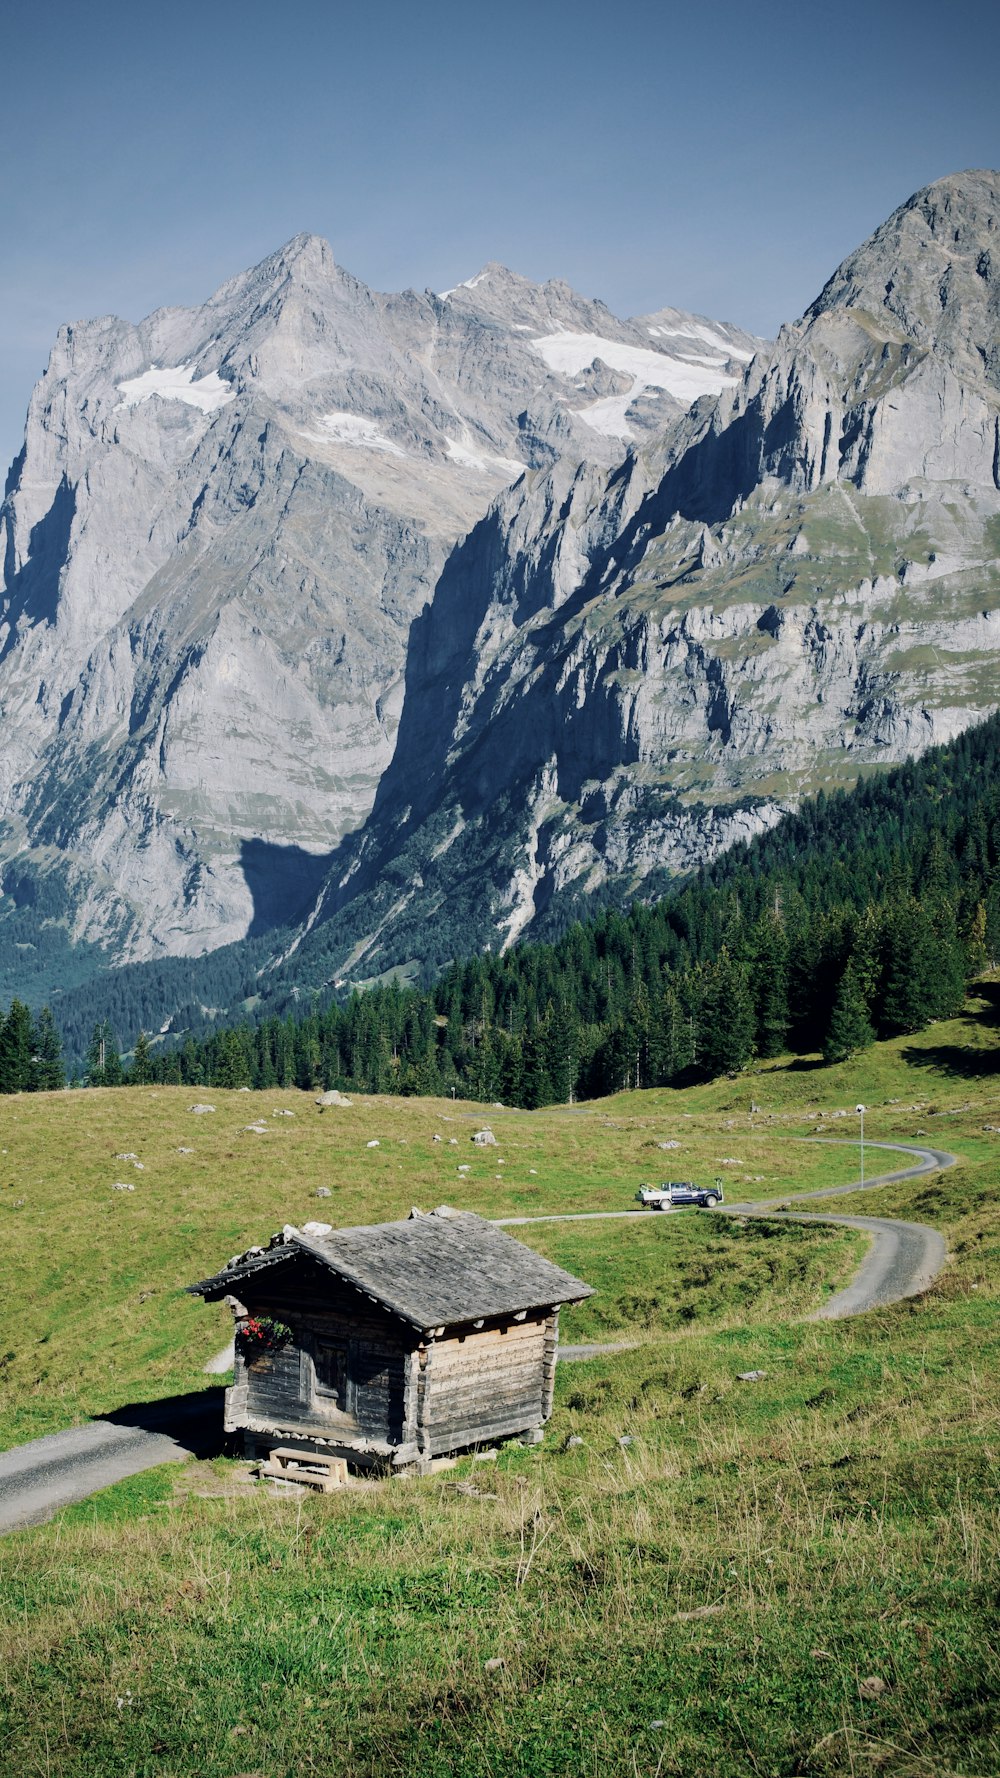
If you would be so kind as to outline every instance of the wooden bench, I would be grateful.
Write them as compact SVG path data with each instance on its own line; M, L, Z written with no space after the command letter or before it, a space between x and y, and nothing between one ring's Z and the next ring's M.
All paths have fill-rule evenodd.
M318 1453L309 1453L287 1448L277 1448L271 1451L270 1457L259 1464L259 1475L280 1480L291 1481L329 1493L347 1484L348 1476L346 1460L340 1457Z

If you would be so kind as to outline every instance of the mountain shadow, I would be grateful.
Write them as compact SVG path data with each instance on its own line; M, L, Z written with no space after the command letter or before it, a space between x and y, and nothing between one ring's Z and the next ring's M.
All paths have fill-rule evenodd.
M280 845L260 839L242 841L240 861L245 881L253 899L253 916L246 937L253 938L283 927L292 926L305 919L315 902L331 865L332 853L313 854L293 845Z
M58 607L60 575L69 558L72 528L76 513L76 493L64 474L56 490L49 509L30 531L27 557L19 570L15 570L10 528L8 532L7 560L3 563L8 595L2 616L9 628L0 654L0 662L16 646L24 619L29 627L42 623L54 627Z

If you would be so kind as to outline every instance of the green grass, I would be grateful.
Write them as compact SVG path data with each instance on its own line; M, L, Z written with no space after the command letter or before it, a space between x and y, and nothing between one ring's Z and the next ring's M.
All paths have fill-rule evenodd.
M783 1778L981 1778L1000 1771L997 1639L1000 1136L1000 1047L984 1001L964 1017L830 1071L779 1064L688 1092L629 1095L574 1113L488 1113L501 1147L485 1158L468 1142L482 1109L370 1100L321 1116L302 1095L211 1095L215 1116L192 1117L193 1094L148 1091L9 1101L0 1106L0 1213L7 1264L5 1426L18 1439L98 1408L201 1386L204 1359L226 1339L226 1317L180 1295L180 1286L284 1221L376 1219L446 1199L492 1214L626 1206L640 1178L726 1174L729 1190L768 1196L856 1175L856 1153L797 1141L863 1099L868 1137L927 1140L962 1156L952 1171L838 1201L837 1210L891 1210L941 1227L952 1258L926 1297L843 1324L804 1319L858 1256L848 1231L688 1216L541 1226L518 1234L597 1285L598 1296L565 1315L564 1339L630 1339L631 1348L558 1370L556 1411L544 1445L417 1480L394 1479L327 1498L272 1499L237 1463L190 1464L147 1473L60 1514L52 1524L0 1540L0 1772L80 1778L420 1774L430 1778L571 1778L778 1774ZM265 1138L240 1133L253 1112L294 1108ZM139 1174L113 1158L130 1149L146 1164ZM109 1183L129 1176L137 1191L112 1194Z

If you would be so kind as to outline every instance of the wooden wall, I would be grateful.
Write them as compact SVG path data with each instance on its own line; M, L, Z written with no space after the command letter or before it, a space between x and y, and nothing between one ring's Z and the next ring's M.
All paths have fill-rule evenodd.
M547 1318L515 1322L434 1341L427 1351L419 1438L427 1455L442 1454L475 1443L488 1441L539 1427L546 1417L545 1374Z
M292 1329L292 1339L278 1351L262 1353L247 1365L238 1352L227 1425L320 1432L348 1445L375 1444L390 1448L402 1443L407 1342L401 1324L359 1293L337 1283L326 1270L305 1266L262 1275L259 1286L243 1285L243 1301L249 1314L281 1320ZM343 1346L346 1389L340 1402L317 1386L320 1342Z

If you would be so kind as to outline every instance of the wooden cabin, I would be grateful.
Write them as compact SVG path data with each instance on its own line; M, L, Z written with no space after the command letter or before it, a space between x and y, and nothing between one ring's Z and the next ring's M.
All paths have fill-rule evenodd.
M422 1464L432 1458L512 1436L536 1441L551 1414L560 1304L591 1296L591 1288L478 1216L444 1207L428 1214L413 1212L408 1220L336 1231L324 1223L287 1228L268 1245L234 1257L220 1273L188 1288L208 1301L229 1300L237 1324L234 1381L226 1393L225 1430L242 1434L247 1456L266 1456L276 1444L342 1456L355 1468Z

